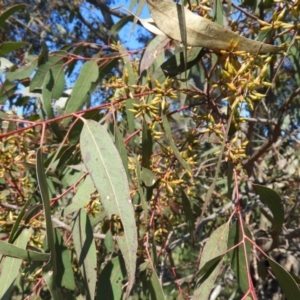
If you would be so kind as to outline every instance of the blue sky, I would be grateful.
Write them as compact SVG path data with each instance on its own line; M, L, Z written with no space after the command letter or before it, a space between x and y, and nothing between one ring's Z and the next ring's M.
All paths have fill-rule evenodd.
M143 44L138 42L137 38L140 33L144 33L146 34L149 32L141 26L139 25L135 25L133 33L131 33L132 27L132 23L129 23L123 27L119 34L123 41L125 46L131 49L136 49L140 48L144 46ZM111 5L112 8L116 7L123 6L128 10L130 5L131 0L115 0L115 4ZM150 14L148 9L147 4L145 4L141 13L139 17L142 18L149 18ZM137 8L137 4L133 9L132 13L136 13ZM119 18L115 17L113 17L114 21L116 22L120 20ZM124 13L127 13L127 11L123 10ZM118 10L122 10L119 7Z

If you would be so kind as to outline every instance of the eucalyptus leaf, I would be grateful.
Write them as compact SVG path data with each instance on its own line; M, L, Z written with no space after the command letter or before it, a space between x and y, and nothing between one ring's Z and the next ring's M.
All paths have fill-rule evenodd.
M191 46L204 47L217 51L224 50L231 50L233 44L236 44L236 50L249 52L252 53L269 53L267 52L275 53L279 52L281 48L245 38L205 18L196 15L186 8L184 7L187 38L187 44ZM166 0L162 0L158 1L154 0L148 0L149 8L154 21L159 29L172 39L183 42L182 38L181 29L184 25L182 21L178 20L178 12L181 11L181 6L170 1Z

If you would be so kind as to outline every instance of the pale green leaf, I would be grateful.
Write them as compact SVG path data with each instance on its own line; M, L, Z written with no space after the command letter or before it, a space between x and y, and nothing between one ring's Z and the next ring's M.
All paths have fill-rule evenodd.
M13 284L16 278L19 273L19 270L22 263L21 259L12 258L10 257L5 257L1 264L2 265L1 272L2 276L0 276L0 299L3 300L10 299L10 294L13 287ZM30 235L32 231L31 228L29 229L23 229L21 233L16 240L15 239L14 245L23 249L25 249Z
M84 163L90 175L101 198L102 203L109 216L115 215L119 216L122 222L125 235L118 237L118 243L124 258L129 280L127 290L128 294L134 282L135 275L137 243L137 236L134 212L131 201L126 173L120 156L108 133L105 128L95 121L87 120L82 131L80 138L80 147Z
M83 279L85 288L86 298L88 300L93 300L95 296L95 292L97 277L97 258L95 242L94 240L92 227L88 216L84 209L80 209L76 215L74 219L73 232L72 230L75 250L77 255L78 266L79 266Z

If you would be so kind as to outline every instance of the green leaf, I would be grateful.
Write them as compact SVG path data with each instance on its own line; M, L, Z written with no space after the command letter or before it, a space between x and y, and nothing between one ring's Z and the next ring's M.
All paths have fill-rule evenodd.
M142 137L142 167L149 168L150 168L151 154L152 156L153 148L153 143L152 139L151 132L145 119L143 120Z
M72 290L74 290L76 286L75 283L74 274L72 265L72 261L71 252L65 244L61 233L56 229L54 229L55 241L55 247L57 256L57 270L58 270L56 278L57 286L62 287Z
M223 256L227 249L228 236L229 228L229 224L225 223L216 229L212 234L206 243L203 250L200 261L199 270L204 269L208 273L206 274L202 273L205 277L201 279L201 285L196 288L194 292L194 299L208 299L212 289L219 274L222 267L221 261ZM213 265L211 261L212 258L217 258ZM204 265L210 261L210 265L206 265ZM201 275L202 270L198 276L202 276ZM211 268L207 267L210 266Z
M124 282L125 281L126 273L124 262L121 256L117 256L107 263L100 275L98 283L97 291L96 300L109 299L120 300L122 299Z
M62 210L61 215L65 216L74 212L79 209L84 207L90 200L90 195L95 191L95 187L93 182L90 176L87 176L82 184L80 184L77 188L76 194L75 195L72 199L72 203Z
M224 256L224 254L217 256L212 259L211 259L204 264L197 273L195 277L197 278L195 293L197 293L199 286L212 276L213 273L219 265L222 260ZM206 287L204 293L205 294L209 293L212 291L210 290L206 290Z
M152 270L152 274L150 279L151 287L150 291L152 296L151 299L165 299L165 297L162 286L161 285L157 274L155 270Z
M83 65L81 69L80 74L74 85L70 98L67 103L64 114L65 113L66 114L75 112L82 108L82 107L89 92L91 88L92 83L96 81L98 78L99 74L98 65L96 61L94 60L90 60Z
M134 16L133 15L130 15L126 16L122 18L111 27L110 32L111 35L116 35L128 22L132 22L134 20Z
M139 73L142 74L144 70L148 70L155 60L160 52L164 51L164 47L166 46L169 41L169 38L161 36L155 36L150 42L147 46L143 54L140 64L140 69Z
M115 215L119 216L122 222L125 235L118 237L118 243L124 258L129 280L127 290L127 295L133 284L135 276L137 243L137 236L134 212L131 201L126 173L120 156L108 133L105 128L95 121L87 120L82 131L80 138L80 147L84 163L94 183L96 188L100 195L103 205L109 216Z
M84 209L80 209L75 218L74 219L73 232L73 237L74 245L77 256L78 265L81 271L85 287L86 300L93 300L95 296L95 292L97 276L97 261L96 248L94 239L93 234L93 230L89 219L87 214Z
M51 295L51 299L56 300L63 300L63 298L59 290L56 286L56 278L53 273L52 270L46 270L44 267L43 269L43 278L45 282L46 283Z
M111 230L108 230L105 235L104 244L106 248L106 251L109 253L113 253L114 251L115 241L114 243L113 236Z
M300 292L299 288L297 284L291 275L279 264L269 257L267 257L267 259L276 278L287 299L290 300L296 300L300 299Z
M236 276L238 284L243 292L246 293L248 289L248 271L249 266L247 262L249 263L250 259L251 251L251 244L244 239L244 243L230 251L228 254L231 260L231 266ZM243 241L243 235L241 226L243 226L244 231L247 236L251 239L251 234L249 230L244 223L240 224L239 222L235 222L231 227L229 233L228 244L228 248L231 248L242 241ZM247 259L245 256L245 246L246 247Z
M10 82L6 80L5 81L1 86L0 91L0 104L6 103L4 102L9 99L15 92L17 88L17 85L14 83Z
M51 56L49 56L45 63L41 64L38 68L37 71L31 81L30 86L30 91L34 91L35 89L42 88L44 83L45 78L47 74L54 66L63 64L66 56L68 55L68 53L63 51L55 51L57 52L53 52Z
M0 45L0 55L4 55L11 52L24 46L28 45L28 43L26 42L5 42Z
M194 244L195 237L194 232L195 234L195 219L192 208L192 204L189 198L184 190L182 189L181 193L182 199L183 212L184 212L188 230L189 230L193 242Z
M48 119L50 119L54 117L52 106L52 100L55 99L57 100L62 94L65 88L65 78L62 64L58 64L60 65L56 65L49 70L46 75L45 78L42 89L42 95L44 108Z
M133 32L137 21L139 16L141 13L145 5L146 1L147 0L139 0L138 3L138 7L136 12L135 15L136 19L135 17L133 24L132 25L131 32ZM131 2L129 10L130 11L132 12L133 11L133 7L136 5L137 1L138 0L131 0Z
M6 77L6 79L10 81L17 80L21 80L29 77L33 72L36 67L38 62L37 59L19 68L12 72L7 72Z
M19 214L12 227L8 241L10 243L14 242L15 239L17 235L17 232L19 228L21 221L27 210L31 202L31 198L29 198L25 203L22 208L22 209Z
M261 202L267 206L271 211L273 215L273 229L277 231L280 230L284 221L284 210L281 198L280 197L275 191L265 186L258 185L253 183L253 187L257 195L259 195Z
M225 25L224 24L223 9L222 1L218 0L214 0L214 22L215 22L221 26Z
M136 171L138 182L138 193L140 201L141 202L144 213L145 222L147 221L148 211L148 204L146 200L147 193L147 189L146 188L143 184L142 173L142 169L138 159L135 155L134 158L136 167Z
M25 9L28 6L25 4L19 4L17 5L11 6L10 8L3 12L0 16L0 29L4 25L6 20L13 14L18 11Z
M156 175L150 170L146 168L143 167L141 170L141 179L145 186L147 187L151 187L156 183L157 179Z
M43 266L43 272L48 272L51 267L54 278L56 278L57 274L56 253L55 245L54 234L51 217L51 212L49 192L45 172L43 160L43 155L42 148L38 148L36 156L36 171L38 184L43 204L44 211L46 224L46 228L47 244L51 254L51 257L47 265ZM53 279L51 289L56 289L56 283Z
M171 129L169 123L168 118L164 111L162 113L162 120L163 126L165 130L166 135L170 145L173 151L175 156L181 165L190 173L191 173L191 168L189 164L182 158L178 149L177 148L173 139Z
M49 254L31 251L27 251L14 245L4 242L0 240L0 254L4 255L21 259L36 261L46 261L50 259L50 255Z
M167 60L157 69L155 71L152 76L152 79L156 79L160 81L163 76L166 76L173 77L182 73L185 71L184 59L183 52L179 52L172 56ZM199 62L200 57L201 57L203 52L201 52L202 48L198 47L194 47L188 51L187 54L187 62L186 69L188 70L194 66Z
M121 133L118 125L115 123L114 129L115 137L115 141L116 147L119 153L122 160L123 165L127 175L128 180L130 177L128 167L128 156L127 151L122 134Z
M10 299L11 290L12 290L14 282L19 273L19 270L23 260L9 257L5 257L2 261L1 265L1 272L2 276L0 276L0 299L3 300ZM20 248L25 249L31 233L33 231L30 229L23 229L21 233L16 240L15 239L14 245Z

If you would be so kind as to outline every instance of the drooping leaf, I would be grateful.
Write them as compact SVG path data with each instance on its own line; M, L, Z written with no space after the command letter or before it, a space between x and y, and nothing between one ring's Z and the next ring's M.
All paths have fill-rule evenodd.
M176 146L172 136L171 128L169 123L167 115L163 112L162 113L162 121L165 131L167 138L171 147L173 151L175 156L181 165L190 173L191 173L191 168L189 164L182 158L179 151Z
M3 27L4 24L7 19L16 12L21 10L25 9L27 5L25 4L18 4L13 6L12 6L5 11L0 15L0 28Z
M5 42L0 45L0 55L4 55L11 52L24 46L28 45L28 43L26 42Z
M223 10L222 1L218 0L214 0L214 22L219 25L222 26L224 25L224 21Z
M195 218L193 213L192 206L191 202L188 196L184 190L182 188L181 195L182 200L183 212L184 212L188 230L191 236L193 244L195 239L194 235L195 229L194 231L195 225Z
M165 297L163 289L158 277L158 276L155 270L152 270L151 278L150 279L151 287L150 291L152 296L151 299L165 299Z
M37 252L31 251L27 251L14 245L8 243L0 240L0 254L21 259L36 261L47 261L50 259L50 255L46 253Z
M12 72L8 72L6 75L6 79L10 81L17 80L21 80L29 77L33 72L36 67L38 62L37 59L33 61L19 68L18 68Z
M124 235L118 237L117 241L123 255L129 280L127 290L128 295L134 281L136 260L137 242L137 236L134 212L131 201L126 173L120 156L108 133L105 128L95 121L87 120L82 131L80 138L80 147L84 163L94 183L96 188L100 195L103 205L109 216L116 215L120 217L124 230Z
M260 197L261 202L267 206L271 211L273 215L273 229L277 231L280 230L284 221L284 209L281 198L280 197L275 191L265 186L254 184L253 183L253 187L255 191Z
M37 71L31 81L30 86L30 91L34 91L35 89L42 88L46 76L50 69L57 65L62 64L63 64L64 61L66 56L67 56L67 52L61 51L57 51L52 53L52 55L47 58L45 62L44 62L38 67Z
M112 26L110 30L110 34L113 35L117 34L128 22L132 22L134 20L134 16L133 15L129 15L127 16L126 16L122 18Z
M211 272L208 276L204 274L205 278L206 279L202 279L201 284L194 291L194 299L208 299L212 289L219 274L220 270L222 267L222 262L221 264L222 257L227 249L228 235L229 229L229 225L230 224L226 223L216 229L209 238L205 245L202 253L199 268L200 271L204 267L207 262L211 261L211 259L216 257L218 258L214 265L214 268L211 268ZM210 269L206 265L207 271L208 273Z
M191 46L204 47L215 50L230 50L232 43L237 43L237 50L253 53L269 53L267 52L275 53L281 50L281 48L248 39L228 30L221 26L200 16L197 16L186 8L184 8L185 14L187 37L187 44ZM149 8L152 16L158 28L164 32L168 36L177 41L182 41L180 28L184 25L178 21L178 15L179 5L166 0L157 1L153 0L148 0Z
M15 92L17 88L17 85L14 83L8 81L8 80L4 80L6 81L1 85L0 90L0 104L2 104L12 96Z
M93 230L88 216L84 209L80 209L76 215L74 219L74 223L72 232L73 236L74 245L77 257L78 265L80 269L83 278L85 289L86 299L93 300L95 296L95 292L97 276L97 261L96 248L94 239L93 234Z
M290 300L298 300L300 297L300 291L299 287L292 276L279 264L269 257L267 257L267 259L276 278L287 299Z
M124 47L120 47L120 54L123 55L124 65L124 73L128 73L128 85L132 85L136 84L136 73L133 68L130 60L130 56L128 52ZM131 98L127 100L126 101L126 112L128 127L128 133L130 134L134 133L135 129L135 125L134 114L131 110L134 108L133 105L134 100L135 99ZM129 145L134 146L134 142L135 138L131 138L129 142Z
M95 82L98 78L99 74L98 65L96 61L95 60L91 60L87 62L86 62L81 69L80 74L74 85L70 98L67 103L65 110L65 114L66 114L78 111L82 107L89 92L91 88L93 82Z
M53 273L52 270L48 270L45 268L44 267L43 274L43 278L49 290L51 295L51 299L58 300L63 300L62 294L60 292L56 285L56 278Z
M243 292L246 293L248 289L248 271L249 265L247 265L247 261L249 264L251 252L251 244L247 241L245 239L243 243L229 252L228 254L231 260L231 266L234 272L237 279L237 283ZM229 232L228 243L228 248L231 248L239 243L243 240L243 234L241 226L243 226L244 231L247 236L251 239L251 233L247 227L244 223L240 224L239 222L235 222L231 227ZM245 255L245 246L246 248L247 258Z
M19 270L23 260L9 257L6 257L2 260L1 267L0 286L1 287L0 292L0 299L2 300L6 300L10 299L11 289L12 291L14 281L19 273ZM15 239L14 245L20 248L25 249L30 235L32 231L31 228L29 229L23 229L21 233L16 240Z
M76 289L75 288L75 284L74 273L72 266L72 259L70 250L69 250L65 244L61 233L56 229L54 229L55 241L55 245L57 261L57 268L58 270L56 278L57 286L62 287L72 290Z
M48 118L49 119L53 118L54 117L52 105L52 100L54 99L58 100L59 98L62 94L64 90L65 86L65 78L63 69L63 65L59 64L61 65L56 65L47 72L43 85L42 90L42 98L45 111Z
M11 243L16 239L17 233L18 230L20 225L21 221L23 218L26 212L28 207L30 204L32 199L30 197L25 203L22 208L22 209L19 214L16 220L15 221L10 233L10 238L9 236L8 242Z
M124 281L126 278L126 271L123 259L119 255L107 263L100 275L97 289L96 300L109 299L113 299L117 300L122 299L122 295L124 294Z
M61 215L65 216L74 212L79 209L84 207L90 200L90 195L95 191L95 187L93 182L90 176L87 176L82 184L80 184L77 188L76 194L75 195L72 199L72 203L62 210Z
M129 181L130 177L128 167L128 156L126 147L124 141L123 137L117 124L116 123L114 127L115 137L115 144L118 151L122 160L124 168L126 172Z
M51 253L51 257L49 261L43 268L43 273L48 273L51 268L53 278L56 278L57 274L57 269L56 254L54 234L54 230L52 225L51 214L50 200L48 186L44 166L43 159L43 155L42 148L38 148L36 156L36 171L38 184L43 204L44 211L46 224L46 229L47 245ZM51 289L56 290L56 281L52 279L51 283L52 283Z
M173 77L185 71L185 66L183 56L183 52L178 52L180 53L176 53L176 55L172 56L162 64L160 68L161 68L166 76ZM202 54L201 50L203 49L199 47L194 47L188 51L187 54L187 63L186 68L187 70L191 68L200 61L199 60L199 59ZM156 78L156 71L153 76Z
M147 46L143 54L140 65L140 74L142 74L144 70L146 70L152 65L154 61L157 57L160 52L164 50L164 48L167 44L169 42L169 38L161 36L156 36L155 38L151 40L149 44Z
M142 137L142 167L149 168L150 168L150 161L153 150L152 147L153 142L152 139L151 132L146 121L147 120L143 120Z

